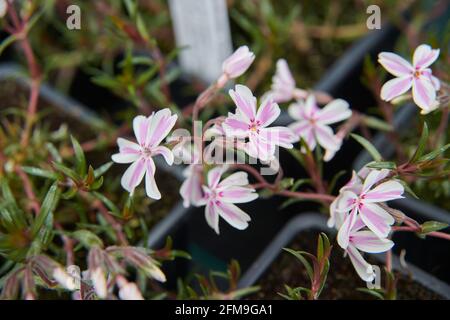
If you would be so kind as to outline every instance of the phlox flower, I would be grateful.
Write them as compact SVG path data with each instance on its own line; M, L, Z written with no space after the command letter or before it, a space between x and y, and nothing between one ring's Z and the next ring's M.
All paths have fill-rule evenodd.
M314 150L317 144L321 145L326 151L324 158L325 161L329 161L340 148L342 140L335 136L333 130L329 125L342 121L350 117L352 113L347 102L341 99L334 100L321 109L317 105L314 95L310 94L305 102L301 101L291 104L288 110L290 116L297 121L290 125L289 127L295 134L303 139L308 146L310 150Z
M383 85L380 95L383 100L389 101L407 92L412 86L412 96L416 105L422 109L421 113L426 114L432 111L438 107L438 103L436 100L436 92L440 87L440 81L432 75L432 70L428 67L439 57L440 49L432 49L429 45L423 44L417 47L413 55L413 61L412 65L407 61L398 55L390 52L381 52L378 56L378 62L390 73L396 77L390 80Z
M244 150L250 156L265 161L273 160L277 146L281 146L285 148L293 148L292 144L295 140L295 136L289 128L283 127L267 127L277 119L280 114L280 109L277 103L275 103L270 95L264 99L257 111L256 106L256 99L248 87L241 85L236 85L235 90L230 90L229 93L233 100L237 108L234 114L230 113L222 125L225 132L228 137L235 137L241 139L249 139L245 144Z
M226 170L226 166L218 166L209 171L207 177L207 185L203 186L204 197L198 205L206 205L205 212L205 217L208 224L219 235L219 215L232 226L237 229L242 230L248 228L248 223L252 218L234 204L239 203L244 203L254 201L258 196L254 189L249 187L248 176L246 172L236 172L221 180L222 175Z
M379 238L386 238L391 230L391 226L395 221L392 215L385 210L382 205L385 202L396 199L401 199L404 191L402 184L394 180L382 181L389 175L389 170L384 169L382 170L371 170L363 181L356 179L351 185L347 185L345 190L340 194L338 202L331 206L331 210L342 214L337 220L343 223L340 225L337 239L338 243L342 248L346 249L349 243L351 232L358 218ZM336 222L336 212L335 217Z
M273 96L273 100L278 103L287 102L293 99L305 99L307 96L307 91L296 88L296 84L288 65L285 59L279 59L276 64L276 72L272 79L272 84L270 92Z
M229 57L223 62L222 67L223 74L219 81L219 86L222 87L229 79L233 79L238 77L242 75L250 66L253 62L255 58L254 52L251 52L247 46L241 46Z
M160 199L161 195L156 184L154 177L156 168L152 158L156 155L162 155L168 164L173 165L174 157L171 151L166 147L160 145L163 139L167 136L177 120L177 115L171 115L171 110L167 109L160 110L148 117L142 116L135 117L133 121L133 128L137 143L122 138L118 138L117 142L119 146L119 153L113 155L112 160L117 163L132 163L122 176L121 183L124 189L131 193L141 182L145 174L145 185L147 196L154 199Z
M355 223L351 229L349 235L349 239L346 251L354 267L361 279L370 282L374 280L375 276L373 266L368 263L363 257L360 251L368 253L381 253L390 250L394 244L391 240L384 238L380 238L370 230L362 230L365 228L365 224L358 216Z

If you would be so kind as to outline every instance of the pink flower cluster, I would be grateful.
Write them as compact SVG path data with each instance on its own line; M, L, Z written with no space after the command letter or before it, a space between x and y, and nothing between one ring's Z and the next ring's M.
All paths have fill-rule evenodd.
M390 233L392 224L396 221L386 208L385 202L392 200L403 198L404 189L401 183L388 177L391 171L387 170L371 170L365 167L357 173L354 172L352 178L345 186L341 188L339 195L330 206L330 218L328 223L330 227L335 227L339 230L337 239L338 243L348 254L359 276L366 281L372 281L374 277L373 267L366 262L359 251L370 253L378 253L387 251L393 246L393 242L387 238Z

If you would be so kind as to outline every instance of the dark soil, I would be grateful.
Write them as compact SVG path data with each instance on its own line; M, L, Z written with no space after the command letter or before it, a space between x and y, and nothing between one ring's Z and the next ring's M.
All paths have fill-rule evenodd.
M306 271L302 264L293 256L286 252L282 252L272 264L257 285L261 286L261 290L249 298L254 299L284 299L276 293L286 294L284 283L294 288L300 286L310 288L310 283ZM375 299L374 297L366 293L355 290L358 288L366 288L366 284L358 276L351 263L349 258L344 258L342 250L334 245L330 260L330 268L325 286L319 298L326 300L338 300L342 299L359 300ZM395 274L398 280L397 287L397 299L407 300L412 299L428 300L433 299L444 299L442 297L414 281L409 277L397 272ZM316 243L319 232L307 231L296 237L292 243L286 247L298 250L302 250L315 254L316 250ZM374 258L365 257L370 263L382 266ZM383 273L382 278L382 285L384 277Z

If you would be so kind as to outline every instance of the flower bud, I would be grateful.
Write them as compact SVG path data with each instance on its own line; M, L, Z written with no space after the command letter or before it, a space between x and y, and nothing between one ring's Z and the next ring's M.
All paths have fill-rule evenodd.
M91 280L93 284L96 293L98 297L102 299L106 298L107 294L107 288L106 277L103 271L100 267L98 267L92 271L91 276Z
M255 55L251 52L247 46L241 46L229 57L223 62L222 66L223 72L227 77L231 79L236 78L243 74L250 66L255 59Z
M120 289L119 290L119 296L121 300L144 300L142 295L136 284L131 282L129 282L123 277L121 276L117 278L117 283Z
M60 267L58 267L53 270L53 278L63 287L67 289L72 291L77 289L77 287L76 280L63 269Z

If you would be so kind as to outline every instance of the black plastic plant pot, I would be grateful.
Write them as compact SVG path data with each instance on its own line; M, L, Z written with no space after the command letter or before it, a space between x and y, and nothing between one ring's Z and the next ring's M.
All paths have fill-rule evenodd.
M321 231L331 236L330 241L334 238L335 231L328 228L326 224L326 218L322 215L314 213L303 213L290 221L279 233L270 244L245 272L239 283L240 288L259 285L263 291L260 295L256 294L252 298L281 298L276 292L285 293L284 284L294 287L301 286L309 287L303 267L294 257L281 249L285 248L293 248L297 250L304 250L314 254L316 249L317 237ZM402 299L450 299L450 286L410 263L405 267L397 256L393 255L393 268L396 272L397 282L397 298ZM348 258L344 258L342 250L332 241L333 246L327 283L324 288L321 295L322 299L368 299L372 297L355 289L357 288L366 288L366 283L358 277ZM365 256L369 263L381 265L385 259L384 254ZM271 290L271 296L264 295L264 290ZM300 281L297 283L289 283L289 280L294 281Z
M48 121L46 122L56 129L63 123L67 124L70 130L77 137L89 138L91 139L97 137L97 129L104 128L105 124L96 114L78 102L56 91L46 84L42 84L40 88L39 103L39 108L49 109ZM18 66L11 64L2 64L0 67L0 82L2 90L0 92L0 110L4 108L10 108L8 96L15 93L14 90L20 89L27 93L29 86L29 80L19 70ZM180 200L170 204L170 211L150 229L148 237L148 242L153 248L155 244L163 246L167 236L174 227L186 213L186 212ZM169 167L165 162L160 159L155 159L157 170L162 172L163 178L167 179L167 177L178 184L182 183L182 172L181 167ZM178 191L172 190L176 194L178 199ZM107 160L108 162L110 155L106 154ZM16 96L15 98L25 98ZM100 154L100 156L105 156L105 154ZM26 94L25 99L29 97Z
M397 251L401 249L403 245L410 245L416 249L406 252L406 260L411 262L435 275L444 281L450 284L450 254L450 242L445 240L428 238L423 240L411 234L396 234L393 239L398 239ZM409 196L403 199L390 202L390 206L402 211L407 215L422 223L423 222L433 220L450 224L450 212L424 201ZM394 119L394 123L395 131L401 135L407 132L411 127L411 122L418 112L418 108L412 104L407 104L399 109L396 113ZM395 152L394 148L388 136L383 133L378 133L373 140L373 144L380 152L384 159L392 159ZM373 160L368 152L364 150L356 158L353 165L354 169L358 170Z

